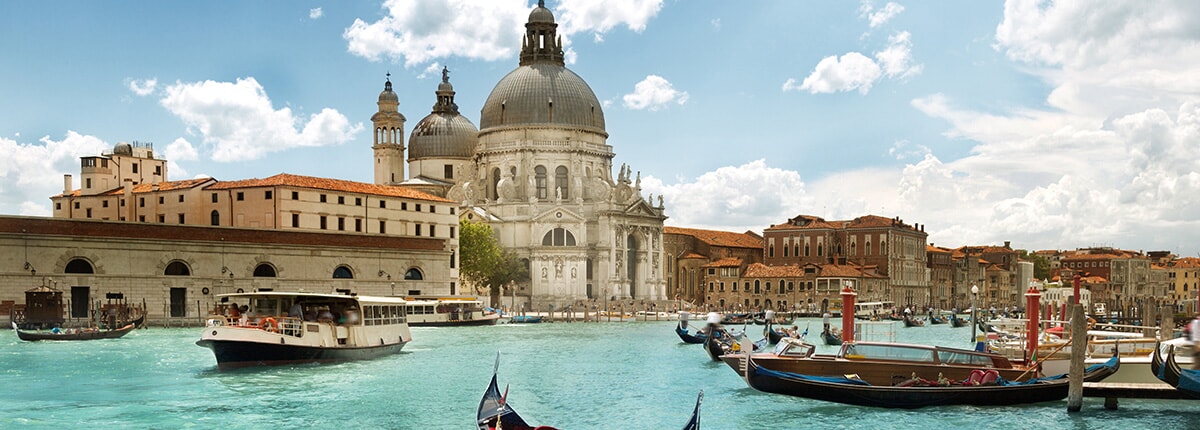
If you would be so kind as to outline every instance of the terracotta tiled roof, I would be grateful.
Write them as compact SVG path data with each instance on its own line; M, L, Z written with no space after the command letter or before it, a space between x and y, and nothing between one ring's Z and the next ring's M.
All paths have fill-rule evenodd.
M143 193L149 193L155 191L172 191L193 188L216 180L212 178L197 178L193 179L176 181L167 181L155 183L141 183L133 186L132 193L136 194ZM119 187L96 194L102 196L107 196L122 195L124 192L124 187ZM82 195L82 189L77 189L66 195L62 194L56 195L51 198L54 198L67 196L78 197Z
M830 221L819 217L808 215L798 215L784 223L770 226L766 230L824 229L885 228L891 227L914 230L914 226L895 219L874 215L865 215L849 220L838 220Z
M769 266L761 263L753 263L748 266L743 276L747 278L795 278L803 276L803 271L799 266L795 265Z
M1185 269L1196 268L1200 268L1200 258L1190 257L1183 257L1175 260L1169 263L1169 267L1174 268Z
M733 257L727 257L703 265L700 267L740 267L742 264L742 259Z
M761 249L763 246L763 239L759 236L751 232L737 233L721 231L665 226L664 233L669 234L675 234L691 236L710 245L715 246L742 248L752 248Z
M231 189L276 186L286 186L352 193L369 194L440 202L453 203L453 201L406 187L373 184L334 179L285 174L278 174L264 179L251 179L221 182L208 187L207 189Z
M693 252L688 252L678 258L682 259L706 259L709 257Z
M947 253L952 255L953 251L949 249L935 246L931 245L927 245L926 248L926 252Z

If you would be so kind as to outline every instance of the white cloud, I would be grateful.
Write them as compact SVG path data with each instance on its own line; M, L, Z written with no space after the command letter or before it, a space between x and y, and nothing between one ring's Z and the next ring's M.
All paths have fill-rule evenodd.
M438 62L431 62L416 78L423 79L432 76L440 76L442 67Z
M789 79L783 86L783 90L803 90L814 94L852 91L856 90L863 94L867 93L876 80L882 75L882 71L878 65L868 57L856 52L851 52L843 55L840 59L836 56L826 57L819 62L811 74L805 78L801 85L796 86L794 79Z
M805 211L812 206L812 199L805 194L805 185L798 173L768 166L762 159L737 166L723 167L690 180L680 180L678 184L667 185L657 178L648 175L642 182L643 192L663 196L668 217L667 224L700 228L738 231L753 230L761 232L766 226L784 221L788 217L780 218L780 214L789 213L794 215ZM768 188L762 184L772 184Z
M634 92L623 96L624 106L630 109L655 111L668 108L672 102L681 106L686 103L689 97L688 92L676 90L670 82L658 75L648 75L644 80L636 84Z
M175 84L167 87L160 102L167 110L178 117L187 125L189 132L199 134L203 143L212 146L212 160L225 162L255 160L269 153L299 147L309 147L342 144L363 128L361 123L351 124L347 118L336 110L326 108L304 120L294 115L290 108L275 109L261 85L253 78L244 78L233 83L210 81Z
M323 16L323 12L322 8L318 7L319 8L314 8L310 9L309 14L309 18L314 20L322 17Z
M0 150L5 156L0 158L0 213L34 216L49 216L51 212L49 197L63 192L63 174L72 174L78 182L79 157L100 155L102 151L110 151L112 147L97 137L81 134L69 130L61 141L54 141L47 136L40 139L38 143L24 143L0 137Z
M644 31L650 19L656 16L663 6L662 0L609 0L602 2L591 0L561 0L556 8L556 21L561 24L561 33L568 35L586 32L605 33L613 28L623 25L630 30L639 33Z
M141 80L131 79L127 80L129 89L137 95L140 96L147 96L153 93L157 87L157 79L155 78Z
M520 41L530 10L525 0L439 0L417 1L389 0L384 3L385 13L383 17L371 23L358 19L342 33L350 53L375 61L385 59L402 60L407 68L436 59L453 56L490 61L514 56L520 46Z
M904 31L889 37L889 45L882 51L875 53L875 57L886 76L890 78L905 79L920 73L923 69L923 65L912 65L911 49L912 45L911 38L911 33Z
M906 9L903 6L893 2L889 2L883 7L875 10L869 1L864 1L860 7L861 14L868 19L870 28L875 28L884 24Z
M199 159L199 153L191 143L184 138L180 137L168 144L162 156L168 161L168 172L171 178L184 177L188 177L188 172L178 163L181 161L194 161Z

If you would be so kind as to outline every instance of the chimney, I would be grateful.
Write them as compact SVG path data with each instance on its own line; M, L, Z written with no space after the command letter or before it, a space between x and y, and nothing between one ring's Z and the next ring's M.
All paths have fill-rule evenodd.
M124 197L126 213L124 217L125 221L129 222L134 221L135 207L137 207L133 204L132 195L133 180L127 177L124 181Z
M1011 249L1010 245L1011 243L1011 241L1005 241L1004 243L1004 247L1007 248Z
M63 192L64 196L71 194L73 190L73 186L72 175L68 174L64 174L63 187Z

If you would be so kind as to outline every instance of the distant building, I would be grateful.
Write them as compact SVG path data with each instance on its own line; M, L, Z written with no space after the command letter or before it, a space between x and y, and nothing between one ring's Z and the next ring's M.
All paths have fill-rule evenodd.
M736 259L739 268L745 265L762 262L763 239L760 235L749 231L742 233L666 226L664 230L664 254L668 292L676 298L698 305L706 303L707 295L704 286L706 274L703 265L728 258Z

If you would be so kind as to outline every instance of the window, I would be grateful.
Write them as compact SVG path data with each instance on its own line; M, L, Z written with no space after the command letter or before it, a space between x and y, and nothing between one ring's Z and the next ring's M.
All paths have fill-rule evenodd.
M407 280L423 280L423 275L417 268L412 268L405 272L404 279Z
M429 212L432 213L436 213L435 207L434 205L430 205L429 208Z
M141 198L139 198L139 207L144 207L145 205L145 198L143 197ZM78 208L78 203L76 203L76 208Z
M444 178L447 179L453 179L453 166L448 164L444 166Z
M450 268L455 268L456 266L456 252L452 251L451 255L450 256Z
M569 199L568 176L568 169L564 166L557 166L555 173L555 188L559 194L555 196L562 199Z
M319 202L324 203L328 202L327 201L327 196L324 194L320 194L319 198Z
M276 277L276 270L272 265L265 263L261 263L253 270L253 277Z
M185 214L181 213L179 213L178 216L178 223L181 224L185 224Z
M83 274L94 274L94 269L90 262L81 258L75 258L68 262L64 269L64 273Z
M164 198L163 196L159 196L158 199L158 204L162 205L163 203L164 205Z
M544 235L542 243L543 246L576 246L576 242L572 233L563 228L555 228Z
M294 200L299 200L299 193L295 191L294 191L292 192L291 193L291 199Z
M91 188L91 178L86 178L85 181L85 188Z
M542 200L547 199L547 172L545 166L535 166L535 177L536 197Z
M402 201L400 210L407 210L407 202L403 202Z
M338 225L337 229L340 231L344 231L345 229L345 218L343 217L338 217Z
M190 276L190 269L184 262L176 260L168 264L164 271L164 275L169 276Z
M416 236L420 236L422 233L422 225L420 224L416 224L415 227L415 234Z
M344 196L338 196L337 201L338 205L345 204L345 200Z
M355 231L357 232L361 232L362 230L362 219L355 219Z
M269 200L273 198L273 191L271 190L266 190L264 193L264 199Z
M435 237L435 230L436 226L434 225L430 225L429 228L429 236L431 237Z
M132 169L132 173L138 173L138 164L136 163L134 163L131 165Z
M102 202L102 206L103 208L107 208L109 206L109 202L107 200L103 200Z
M156 164L154 171L154 175L161 175L161 166L157 166Z
M382 208L386 208L386 201L384 200L380 200L379 203L379 207Z
M327 229L327 217L323 215L319 217L320 222L319 223L319 227L322 231L323 230Z
M379 224L379 233L382 234L386 234L386 221L380 219Z
M350 269L343 265L335 268L333 272L333 279L352 279L353 275Z
M294 212L291 216L292 223L291 226L294 227L299 227L299 214Z
M220 224L220 216L218 211L217 210L213 210L210 214L210 224L213 226L219 226Z
M186 288L176 287L170 288L170 317L186 317L187 303Z
M218 193L211 193L211 202L214 203L218 203Z
M237 192L236 195L236 200L239 201L244 201L244 192Z
M416 212L420 212L422 209L422 205L420 204L415 204L415 210Z
M80 208L80 204L77 200L75 203L74 201L74 209L78 209Z
M92 210L91 208L87 208L86 211L86 218L91 218L92 216Z
M62 209L61 202L56 202L55 206L55 210L60 210Z
M178 202L183 203L185 198L185 195L182 194L178 196Z
M451 226L449 229L449 237L451 238L455 238L456 231L455 227Z
M362 198L360 197L356 197L355 200L355 205L358 206L362 206Z

